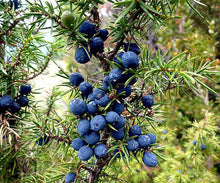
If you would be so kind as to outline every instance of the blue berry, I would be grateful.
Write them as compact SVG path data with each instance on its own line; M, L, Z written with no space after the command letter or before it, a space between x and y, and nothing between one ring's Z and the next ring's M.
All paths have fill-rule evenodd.
M94 116L90 122L91 130L96 131L103 130L104 129L106 125L106 121L104 117L100 115L95 115L97 116Z
M182 173L182 170L178 170L179 173Z
M97 37L99 37L104 41L108 38L108 34L109 34L107 29L98 29L97 32Z
M115 101L112 107L112 110L117 113L120 114L124 111L124 105L121 101L121 103L119 103L116 101Z
M123 74L124 78L124 82L125 82L133 76L133 74L131 73L127 73ZM135 77L133 77L128 84L131 85L135 84L137 82L137 78Z
M81 99L76 98L72 100L69 105L70 109L71 110L73 114L78 115L80 116L85 114L87 111L87 107L86 102Z
M143 157L142 159L145 165L149 167L154 167L158 164L158 160L156 156L153 154L149 152L144 152Z
M70 83L74 86L80 86L78 85L84 81L84 79L81 74L77 73L72 73L71 75L70 73L69 80L70 78Z
M125 98L131 95L132 90L131 85L127 85L126 87L122 86L124 87L120 87L117 91L117 94L121 94L120 97Z
M104 90L108 90L107 91L110 89L111 85L111 83L109 79L109 76L106 76L103 81L103 86Z
M106 107L107 105L110 101L111 100L108 95L104 94L98 94L96 97L95 101L97 105L98 105L102 107Z
M14 1L10 0L9 3L10 8L12 9L13 6L15 10L19 8L19 4L18 0L12 0Z
M91 145L94 145L99 142L100 138L100 134L98 132L94 131L90 132L89 134L87 134L84 136L87 143Z
M100 52L101 53L102 52L104 48L104 44L103 40L99 37L94 37L96 38L91 39L90 44L89 42L90 48L91 53L95 55L96 53Z
M104 94L106 93L102 90L98 88L95 88L93 91L92 95L92 99L90 100L95 100L98 95L100 94Z
M90 129L90 124L89 120L85 119L83 119L79 121L77 129L79 134L82 136L88 133Z
M27 95L31 92L31 88L30 84L24 84L26 85L22 85L21 84L20 89L19 91L21 95Z
M194 140L192 141L193 145L196 145L197 142Z
M122 128L125 126L126 122L125 118L121 116L119 116L119 118L118 122L114 125L112 126L117 129Z
M137 54L138 56L140 53L140 49L136 43L124 43L124 50L125 52L130 51L131 51Z
M88 38L90 38L96 33L95 29L94 24L88 21L84 21L79 28L79 32L82 33L86 34L87 39Z
M98 107L96 103L94 101L90 101L92 102L89 102L87 106L88 108L88 113L90 114L94 114L98 111Z
M90 52L89 52L87 47L81 47L77 49L75 55L75 59L78 63L83 64L84 64L90 61L91 57L92 56Z
M202 150L205 150L206 149L206 145L204 144L201 145Z
M106 114L105 118L108 123L117 123L119 121L119 117L118 113L117 113L113 111L110 111Z
M146 135L140 135L137 140L139 144L140 148L146 149L150 146L151 142L151 139Z
M165 134L168 132L165 130L163 130L162 133Z
M128 151L132 151L132 152L138 149L139 145L139 144L136 140L132 139L128 141L127 140L127 145L126 146L128 150Z
M122 57L122 62L125 68L129 69L130 68L136 69L139 65L139 59L136 53L132 52L133 51L129 51L125 53L124 53Z
M12 107L14 102L12 97L8 95L6 95L2 96L2 98L0 100L0 106L3 108L8 108Z
M114 156L116 154L115 158L120 158L125 156L124 152L122 150L116 149L114 152Z
M29 102L29 101L26 96L20 96L17 101L18 104L22 107L28 106Z
M86 146L82 146L79 150L78 152L78 156L80 160L85 161L89 160L92 156L93 155L93 151L91 147Z
M91 92L87 97L88 102L89 101L92 101L93 99L93 92Z
M152 95L145 95L144 97L143 95L142 101L143 105L148 108L152 107L154 103L154 99L153 99Z
M82 93L82 94L86 94L87 95L91 93L93 88L92 84L88 82L82 82L81 84L80 82L79 89Z
M115 58L114 56L114 62L122 66L123 66L122 62L121 62L123 54L125 53L123 52L119 52ZM119 61L119 59L120 59L120 60Z
M111 133L113 138L116 140L122 140L124 136L124 130L122 128L118 128L120 129L117 129L117 131L113 130L112 131Z
M156 135L153 133L151 133L147 135L150 139L151 140L151 144L157 143L156 142Z
M109 74L109 81L114 85L115 85L123 81L123 77L122 73L123 71L121 69L117 68L112 70L111 70Z
M129 132L129 136L141 135L141 127L137 125L134 125L130 127Z
M47 144L49 142L49 137L48 136L45 136L43 137L42 135L39 134L36 136L36 138L39 138L39 139L36 141L36 144L38 144L40 146ZM40 138L39 137L40 137Z
M97 147L94 148L94 152L97 157L100 158L101 158L107 155L108 149L106 145L101 143L95 146Z
M65 175L65 183L70 183L74 182L75 178L76 178L76 174L74 173L69 173Z
M14 102L11 108L11 113L13 114L19 112L21 108L20 104L19 104L16 102Z
M74 141L73 139L71 143L74 150L79 151L80 148L86 144L85 141L80 138L75 138Z

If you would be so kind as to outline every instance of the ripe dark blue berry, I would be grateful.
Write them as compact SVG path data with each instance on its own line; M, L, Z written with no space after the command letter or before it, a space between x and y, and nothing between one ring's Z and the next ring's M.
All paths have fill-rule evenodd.
M129 136L141 135L141 127L137 125L134 125L130 127L129 132Z
M151 133L147 135L150 139L151 140L151 144L157 143L156 142L156 135L153 133Z
M98 95L100 94L104 94L106 93L102 90L97 88L95 88L92 93L91 95L92 99L90 100L95 100Z
M117 149L114 151L114 155L116 155L115 158L120 158L125 156L124 152L121 150Z
M65 175L65 183L70 183L74 182L75 178L76 178L76 174L74 173L69 173Z
M39 134L35 137L39 140L36 141L36 145L37 144L40 146L47 144L49 141L49 137L47 136L43 136Z
M121 101L121 103L119 103L116 101L115 101L112 107L112 110L117 113L120 114L124 111L124 105Z
M196 145L197 142L194 140L192 141L193 145Z
M87 106L88 108L88 113L90 114L94 114L98 111L98 107L96 103L94 102L96 101L93 101L89 102Z
M140 148L146 149L150 146L151 142L150 138L146 135L140 135L137 140L139 144Z
M104 129L106 125L106 121L104 117L100 115L95 115L97 116L94 116L90 122L91 130L96 131L103 130Z
M30 84L24 84L26 85L21 85L20 87L20 91L19 91L21 95L27 95L31 92L31 88Z
M90 50L92 54L96 55L96 53L100 52L101 53L102 52L104 48L104 44L103 40L99 37L95 37L92 39L91 40L89 44L90 46Z
M106 145L101 143L95 146L97 147L94 148L94 152L97 157L100 158L101 158L107 155L108 149Z
M69 106L71 111L72 111L73 114L78 115L80 116L85 114L87 111L87 107L86 102L81 99L75 98L77 99L73 99L70 103Z
M109 74L109 81L114 85L115 85L123 81L123 77L122 73L123 71L121 69L117 68L112 70L111 70Z
M179 173L182 173L182 170L178 170Z
M119 116L119 118L118 122L114 125L112 126L117 129L122 128L125 126L126 122L125 118L121 116Z
M158 164L158 160L156 156L156 155L153 154L149 152L144 152L143 157L142 159L145 165L149 167L154 167Z
M0 106L3 108L8 108L12 107L14 102L12 97L8 95L6 95L2 96L2 98L0 100Z
M124 50L125 52L130 51L131 51L137 54L138 56L140 53L140 49L136 43L124 43Z
M76 139L72 140L71 144L74 150L79 151L80 148L86 144L85 141L80 138L74 138Z
M22 107L28 106L29 102L29 101L26 96L20 96L17 101L18 104Z
M88 133L90 129L90 124L89 120L85 119L83 119L79 121L77 129L79 134L82 136Z
M79 89L82 93L82 94L86 94L87 95L92 92L93 87L91 83L87 82L82 82L81 84L80 82Z
M80 47L82 48L78 48L76 51L75 55L75 59L78 63L83 64L84 64L90 61L91 57L92 56L90 52L89 52L87 47Z
M118 113L117 113L113 111L110 111L106 114L105 118L108 123L117 123L119 121L119 117Z
M133 51L129 51L125 53L124 53L122 57L122 62L125 68L129 69L130 68L136 69L139 65L139 59L136 53L132 52Z
M104 90L108 90L107 91L110 89L111 85L111 83L109 79L109 76L106 76L103 81L103 86Z
M96 97L95 101L97 105L98 105L102 107L106 107L107 105L110 101L111 100L108 95L104 94L98 94Z
M79 159L83 160L81 161L86 161L90 159L94 153L93 152L92 148L87 146L83 146L79 149L78 154Z
M138 149L139 145L139 144L136 140L132 139L126 142L127 143L126 148L127 146L128 151L132 151L132 152Z
M77 73L72 73L71 75L70 73L69 80L70 78L70 83L74 86L79 86L81 82L82 83L84 80L84 79L81 74Z
M132 90L131 85L127 85L125 88L124 86L120 87L117 91L117 94L121 94L120 97L125 98L131 95Z
M202 150L205 150L206 149L206 145L204 144L201 145Z
M96 33L95 29L94 24L88 21L84 21L79 28L79 32L82 33L86 34L87 39L88 38L90 38Z
M115 58L114 56L114 62L122 66L123 66L123 64L121 60L122 60L122 55L123 57L124 52L119 52Z
M142 102L144 106L149 108L153 106L154 102L154 100L152 96L153 95L145 95L144 97L143 95Z
M137 82L137 78L135 77L134 76L132 73L127 73L123 75L124 77L124 82L125 82L129 79L130 82L127 84L131 85L135 84ZM129 78L133 77L132 78L132 79Z
M118 128L120 129L117 129L117 131L113 130L112 131L111 133L113 138L116 140L122 140L124 136L124 130L122 128Z
M19 112L21 108L20 104L19 104L16 102L14 102L11 108L11 113L13 114Z
M12 9L13 6L15 10L19 8L19 4L18 0L12 0L14 1L10 0L9 3L10 8Z
M108 33L109 35L108 30L104 29L98 29L97 33L97 37L100 37L104 42L108 37Z
M90 132L89 134L87 134L84 136L87 143L91 145L94 145L99 142L100 138L100 134L98 132L94 131Z

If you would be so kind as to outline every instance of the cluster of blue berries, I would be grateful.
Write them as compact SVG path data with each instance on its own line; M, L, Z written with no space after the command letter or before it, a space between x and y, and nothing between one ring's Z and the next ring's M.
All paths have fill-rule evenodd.
M201 149L204 150L206 149L206 145L205 144L201 144ZM192 141L193 145L196 145L198 143L194 140Z
M4 111L5 110L9 110L12 114L17 113L20 111L21 107L23 107L28 106L29 102L27 96L31 91L31 86L28 84L27 84L20 86L20 88L19 93L20 91L20 97L15 100L9 95L5 95L1 97L0 102L0 109Z
M81 74L75 72L69 75L70 83L79 90L81 97L72 99L69 105L71 112L79 118L77 129L79 136L71 141L72 146L75 151L78 151L78 158L83 161L86 161L93 157L100 159L110 156L117 158L119 158L125 155L121 147L122 143L127 145L125 147L129 153L135 153L139 151L143 152L143 159L144 164L150 167L155 167L158 162L157 158L153 153L149 152L149 148L156 143L156 135L152 133L148 134L142 133L141 127L137 125L130 125L126 120L125 100L129 100L132 93L132 86L138 81L134 74L139 65L139 58L140 50L137 44L133 43L124 43L124 51L119 52L115 58L113 64L117 68L113 68L105 77L100 88L94 88L92 84L84 80ZM79 28L79 32L84 34L87 39L88 37L89 47L85 46L77 49L75 54L75 58L78 63L86 63L90 60L91 56L103 51L104 47L104 42L108 36L108 31L104 29L100 29L96 31L94 26L90 21L85 21ZM154 98L150 95L144 95L141 99L143 106L150 109L154 103ZM65 176L65 181L68 182L74 181L76 176L75 173L70 173ZM112 148L111 146L113 141L121 143L112 153ZM102 135L104 134L108 134L103 139Z
M104 47L104 42L107 38L109 33L108 34L108 30L104 29L98 29L96 32L94 24L89 21L84 21L79 28L79 32L85 35L85 37L89 39L88 44L87 46L84 46L77 49L75 55L75 59L78 63L83 64L84 64L91 60L92 54L95 55L99 52L101 53L103 51ZM89 44L89 49L88 47Z

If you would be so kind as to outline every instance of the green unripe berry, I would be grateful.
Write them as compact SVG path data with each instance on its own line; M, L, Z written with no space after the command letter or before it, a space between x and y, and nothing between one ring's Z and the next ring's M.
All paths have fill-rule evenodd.
M69 11L64 11L61 16L61 22L63 26L70 28L73 23L74 25L75 18L74 20L74 15Z

